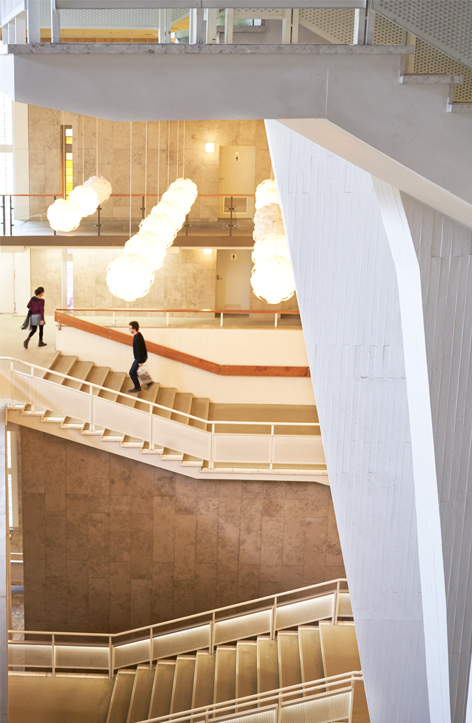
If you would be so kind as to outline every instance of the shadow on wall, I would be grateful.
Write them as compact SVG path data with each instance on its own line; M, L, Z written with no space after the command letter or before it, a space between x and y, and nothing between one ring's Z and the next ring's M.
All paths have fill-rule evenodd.
M117 632L339 577L345 575L329 487L311 482L195 481L187 477L21 427L21 443L25 577L25 629Z

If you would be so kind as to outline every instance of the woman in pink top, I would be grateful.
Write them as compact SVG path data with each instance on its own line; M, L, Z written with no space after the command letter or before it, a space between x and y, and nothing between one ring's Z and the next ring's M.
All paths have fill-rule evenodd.
M30 315L30 328L31 330L28 337L24 342L25 349L27 349L30 338L34 335L38 326L39 326L39 341L38 346L42 347L47 345L43 341L43 333L45 321L44 320L44 309L45 303L43 298L44 294L44 287L38 287L35 291L35 295L30 300L27 305Z

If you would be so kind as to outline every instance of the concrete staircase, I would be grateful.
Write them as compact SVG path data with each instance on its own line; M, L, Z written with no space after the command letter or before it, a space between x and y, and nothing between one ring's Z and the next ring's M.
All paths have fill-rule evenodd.
M188 428L211 433L213 422L220 422L216 430L227 437L234 435L241 444L243 435L261 438L271 434L271 424L278 423L273 432L281 438L292 434L294 439L311 435L318 439L322 455L321 464L303 464L303 460L294 459L295 463L272 465L250 461L251 457L230 463L217 461L211 464L209 460L186 453L184 443L179 451L166 443L153 443L140 437L118 431L110 424L103 426L85 421L79 416L66 413L64 404L61 412L54 411L56 396L49 386L47 401L50 408L43 403L30 404L15 400L9 413L9 420L37 428L49 426L51 433L85 443L93 443L114 452L131 456L142 461L178 469L183 473L200 474L264 473L271 472L278 475L290 474L305 477L315 474L326 475L319 426L302 426L318 422L316 407L309 405L275 405L213 404L210 399L198 397L155 382L149 389L144 388L137 396L128 394L133 385L127 373L113 371L110 367L98 366L91 362L57 352L46 371L36 373L43 380L57 384L59 388L82 392L82 403L89 403L89 395L116 404L116 414L108 414L110 422L119 416L122 420L123 408L140 411L148 417L150 410L149 404L154 404L152 412L156 419L169 420L182 426L182 434ZM181 433L174 428L173 440L175 445ZM99 385L91 389L90 384Z

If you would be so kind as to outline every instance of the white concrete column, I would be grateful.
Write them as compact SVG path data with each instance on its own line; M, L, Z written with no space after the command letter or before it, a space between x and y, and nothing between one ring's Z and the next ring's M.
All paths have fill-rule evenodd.
M204 12L203 9L191 9L189 16L189 44L195 44L205 42Z
M206 26L205 33L205 39L206 43L210 44L214 44L218 42L217 24L218 16L218 9L204 9Z
M225 11L225 17L224 40L224 44L233 44L233 32L234 10L226 8Z
M41 43L40 34L40 0L26 0L27 23L27 39L28 43Z
M159 9L158 13L158 21L159 43L171 43L170 27L171 29L171 20L170 15L171 11L166 9Z

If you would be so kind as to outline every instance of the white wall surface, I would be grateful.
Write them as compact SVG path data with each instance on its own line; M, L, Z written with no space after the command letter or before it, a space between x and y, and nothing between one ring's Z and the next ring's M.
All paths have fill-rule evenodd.
M337 520L349 584L372 723L446 723L448 716L447 649L441 649L441 655L426 666L425 645L429 651L432 635L438 639L437 629L445 630L445 620L437 618L435 631L424 626L417 534L424 535L424 529L418 529L409 404L397 274L370 175L272 120L266 126L290 245L300 307Z
M144 333L146 339L221 364L240 364L309 366L302 331L290 329L263 330L199 329L146 329ZM180 392L191 392L196 396L207 397L216 403L274 404L292 404L311 405L315 403L311 378L246 377L228 377L216 375L166 358L150 354L148 364L154 379L164 386L176 387ZM73 354L84 360L92 360L98 365L109 366L116 371L128 371L132 361L132 348L64 325L56 334L56 348L67 354ZM119 330L126 332L128 328Z
M30 288L30 250L27 249L22 252L0 252L0 313L17 314L26 316L26 305L31 297Z

